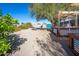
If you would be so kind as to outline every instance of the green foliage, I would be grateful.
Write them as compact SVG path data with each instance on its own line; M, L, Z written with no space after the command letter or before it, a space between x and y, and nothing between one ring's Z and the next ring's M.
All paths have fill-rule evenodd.
M35 4L31 4L30 9L33 16L37 18L37 20L46 19L47 19L51 22L54 22L56 20L52 18L54 17L53 16L57 14L59 10L60 11L65 9L65 5L67 4L54 3L48 4L50 3L43 3L39 4L41 3L37 3Z
M21 27L19 26L14 26L14 32L20 31L21 29Z
M2 14L0 17L0 55L3 54L5 55L8 51L9 50L11 49L11 45L9 41L10 39L9 38L9 34L13 32L14 25L18 23L17 22L10 14L7 14L3 16ZM0 12L1 14L1 10Z
M0 10L0 16L2 16L2 13L3 15L1 8Z
M9 49L10 51L11 47L10 43L9 43L5 41L4 42L4 38L2 42L0 42L0 54L6 54L8 51Z
M22 29L27 29L32 27L32 25L29 21L28 23L23 23L19 26L15 26L14 28L16 29L13 31L18 31Z
M23 29L27 29L32 27L32 24L30 23L26 23L24 24L23 24L20 26L22 30Z

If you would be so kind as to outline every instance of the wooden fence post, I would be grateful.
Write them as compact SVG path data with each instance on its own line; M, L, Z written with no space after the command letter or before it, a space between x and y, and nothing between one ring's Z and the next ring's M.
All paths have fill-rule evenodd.
M69 43L68 44L69 48L74 49L74 41L72 37L71 39L70 35L68 41Z

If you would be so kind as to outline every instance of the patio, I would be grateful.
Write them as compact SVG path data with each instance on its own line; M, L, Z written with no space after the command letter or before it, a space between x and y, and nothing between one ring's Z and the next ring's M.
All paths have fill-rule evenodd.
M55 27L57 28L54 28L55 32L54 32L58 38L58 41L63 45L66 50L66 52L67 50L69 54L72 53L71 55L74 54L75 55L79 55L79 43L78 45L79 41L79 11L59 11L57 15L56 15L53 17L58 19L58 24L60 25ZM73 4L75 5L71 5L71 7L74 6L78 7L79 5L79 4Z

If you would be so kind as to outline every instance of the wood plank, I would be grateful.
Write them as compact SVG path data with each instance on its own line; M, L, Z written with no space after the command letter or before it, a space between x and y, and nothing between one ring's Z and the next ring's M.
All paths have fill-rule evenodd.
M67 39L69 38L66 37L61 37L61 42L62 46L66 52L67 52L69 56L74 56L73 52L69 49L68 44L67 46L68 42Z
M75 55L79 55L79 52L76 51L74 47L74 40L78 39L79 41L79 33L74 34L72 33L68 33L69 39L68 40L69 44L68 45L69 47ZM77 47L76 46L76 48L77 48Z

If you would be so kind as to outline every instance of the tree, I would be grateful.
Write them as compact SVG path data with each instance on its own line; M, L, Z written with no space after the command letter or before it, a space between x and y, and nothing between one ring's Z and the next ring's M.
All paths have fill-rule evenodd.
M53 19L53 17L57 12L58 14L58 11L66 9L65 8L65 4L61 4L57 3L59 4L55 3L52 4L46 3L42 4L31 4L30 9L33 16L36 17L37 20L46 19L47 19L51 22L55 22L56 20L57 19Z

